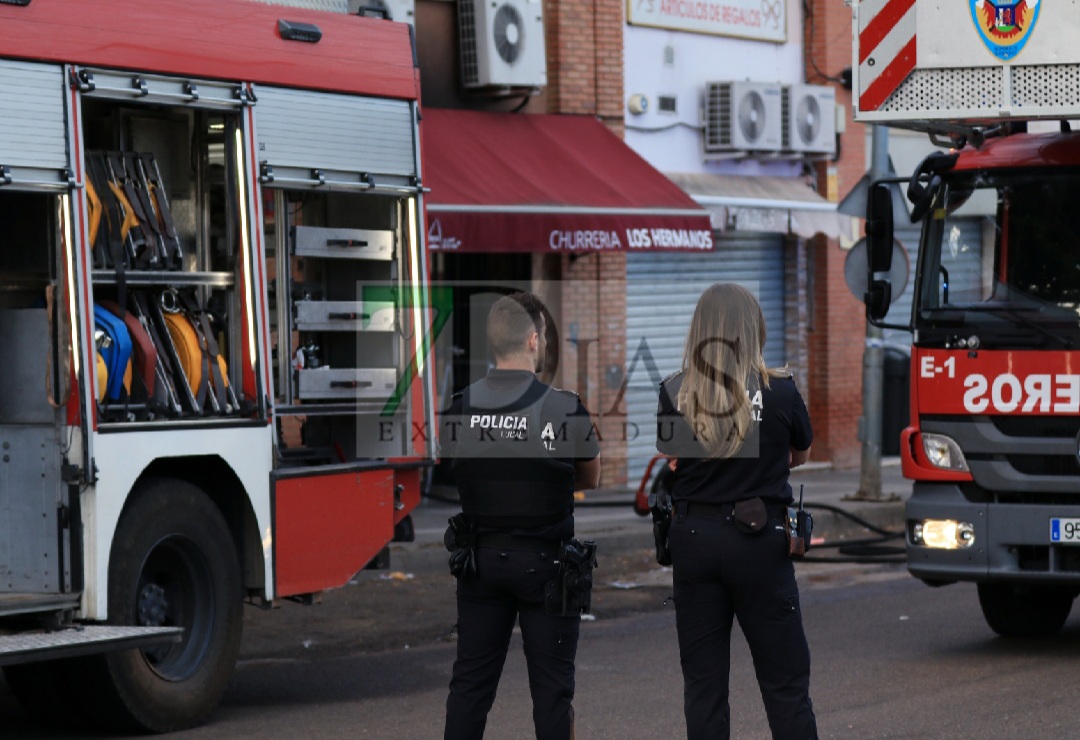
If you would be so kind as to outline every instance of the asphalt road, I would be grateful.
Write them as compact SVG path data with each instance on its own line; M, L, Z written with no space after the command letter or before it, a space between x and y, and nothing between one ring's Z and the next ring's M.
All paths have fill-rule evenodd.
M799 565L804 616L813 658L812 692L822 738L1080 738L1076 699L1080 685L1080 609L1057 638L1044 641L1006 641L995 637L983 623L973 586L964 584L933 590L910 578L901 565ZM454 649L451 641L440 640L392 650L304 654L247 650L219 710L206 727L172 736L185 739L294 738L344 738L417 739L441 737L443 705ZM656 604L652 609L586 622L578 656L578 738L644 739L682 737L681 686L672 608ZM528 693L519 641L515 639L486 736L495 740L532 737ZM737 636L733 648L732 692L733 738L752 740L769 737L745 642ZM67 737L46 733L27 722L0 682L0 735L6 738Z

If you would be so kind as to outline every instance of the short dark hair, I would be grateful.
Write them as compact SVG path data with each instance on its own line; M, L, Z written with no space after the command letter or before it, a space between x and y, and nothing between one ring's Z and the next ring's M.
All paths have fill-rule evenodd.
M497 358L507 357L521 351L524 347L531 333L544 331L544 316L546 309L543 303L535 294L527 292L519 292L501 297L493 305L489 313L487 323L487 338L492 350Z

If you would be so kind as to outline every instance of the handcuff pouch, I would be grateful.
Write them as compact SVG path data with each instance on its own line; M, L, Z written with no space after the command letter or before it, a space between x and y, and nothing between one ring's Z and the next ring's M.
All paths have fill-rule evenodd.
M756 534L763 530L768 520L768 513L765 502L759 497L756 497L735 502L733 509L733 518L736 526L739 530L749 534Z

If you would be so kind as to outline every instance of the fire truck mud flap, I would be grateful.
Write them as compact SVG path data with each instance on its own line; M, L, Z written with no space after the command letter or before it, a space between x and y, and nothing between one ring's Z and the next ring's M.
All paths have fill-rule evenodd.
M361 569L373 560L393 537L397 510L395 503L395 471L385 463L359 463L323 468L278 471L272 476L273 486L275 589L276 596L282 598L311 594L343 586Z

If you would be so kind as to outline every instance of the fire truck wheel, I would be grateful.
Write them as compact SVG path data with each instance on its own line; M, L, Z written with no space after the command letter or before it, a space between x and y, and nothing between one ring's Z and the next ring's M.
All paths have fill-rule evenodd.
M202 723L219 701L234 668L240 646L242 623L242 582L238 551L222 514L200 489L183 481L157 479L140 486L121 517L110 555L109 584L109 622L113 624L184 627L182 642L151 648L110 653L94 659L103 681L88 681L86 685L98 685L97 714L106 724L139 731L168 732Z
M394 526L393 542L415 542L415 527L411 515L407 515L399 523Z
M1075 595L1071 590L1053 587L1022 584L999 584L979 583L978 588L979 601L986 621L992 630L1003 637L1018 638L1049 637L1057 633L1064 624L1070 612Z

